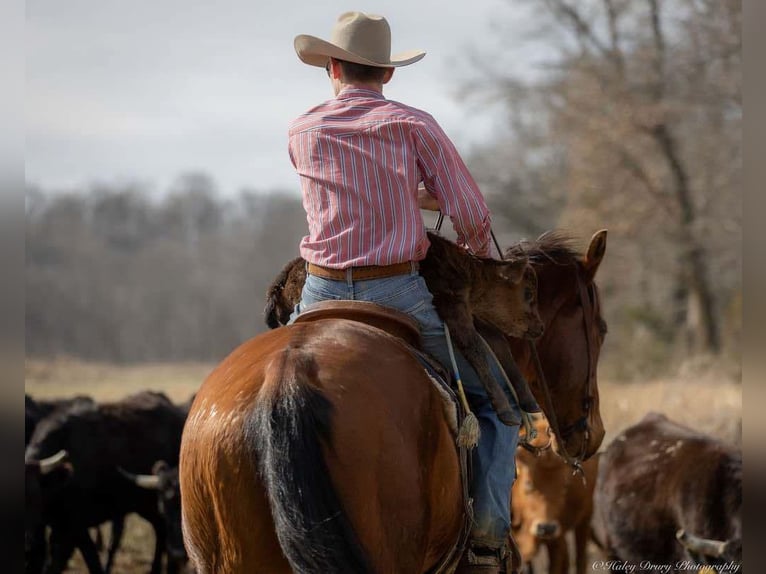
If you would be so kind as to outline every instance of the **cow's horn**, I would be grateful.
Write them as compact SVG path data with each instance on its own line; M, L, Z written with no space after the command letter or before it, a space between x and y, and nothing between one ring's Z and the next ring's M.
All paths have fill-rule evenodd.
M160 486L160 477L152 474L133 474L119 467L118 470L122 476L132 482L137 486L149 490L159 490Z
M718 558L722 556L726 549L727 542L711 539L707 539L696 536L687 532L683 528L676 532L676 537L682 545L690 550L694 551L703 555Z
M42 459L39 462L40 473L44 475L54 471L63 463L68 456L68 452L62 449L52 456Z

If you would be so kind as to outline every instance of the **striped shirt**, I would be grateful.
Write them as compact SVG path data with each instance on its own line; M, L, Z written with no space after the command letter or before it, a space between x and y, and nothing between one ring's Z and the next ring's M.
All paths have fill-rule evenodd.
M420 181L438 201L442 213L451 219L457 235L457 241L478 255L488 256L490 244L490 215L484 199L455 147L431 115L411 107L386 99L376 91L358 88L345 88L337 97L309 110L291 123L289 129L289 156L300 178L304 208L307 214L308 234L301 240L300 249L303 258L311 263L337 269L367 265L387 265L424 259L429 245L417 200L417 188Z

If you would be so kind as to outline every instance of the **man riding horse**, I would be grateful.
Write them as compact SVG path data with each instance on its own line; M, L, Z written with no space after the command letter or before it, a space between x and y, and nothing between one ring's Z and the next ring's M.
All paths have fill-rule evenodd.
M419 322L424 349L449 368L452 362L443 323L432 304L432 296L418 270L418 262L424 259L429 245L419 208L438 209L452 220L458 244L479 257L490 256L490 213L481 193L455 147L430 114L383 97L382 88L391 80L395 68L416 63L426 52L410 51L391 58L389 25L384 17L349 11L338 18L329 42L306 34L295 37L295 50L303 63L326 69L335 97L307 111L292 122L289 129L289 154L300 180L309 233L301 241L300 250L309 271L299 304L295 307L291 320L311 305L326 300L356 299L373 302L405 312ZM474 520L469 549L457 572L498 574L504 567L510 520L510 494L515 472L514 453L519 440L519 424L505 424L496 415L474 369L459 352L455 358L470 405L479 422L481 440L473 453L471 495L473 499ZM488 352L492 373L506 393L514 411L520 415L515 399L507 389L500 366ZM547 436L544 414L537 408L541 434Z

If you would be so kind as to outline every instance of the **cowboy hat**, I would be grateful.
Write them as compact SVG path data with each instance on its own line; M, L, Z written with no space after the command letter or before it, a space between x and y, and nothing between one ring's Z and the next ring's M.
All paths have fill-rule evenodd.
M297 35L294 40L294 46L300 61L313 66L324 67L330 58L376 67L394 67L412 64L424 57L425 52L420 50L412 50L398 54L394 57L390 56L391 37L389 25L385 17L353 11L341 14L333 28L329 42L310 35Z

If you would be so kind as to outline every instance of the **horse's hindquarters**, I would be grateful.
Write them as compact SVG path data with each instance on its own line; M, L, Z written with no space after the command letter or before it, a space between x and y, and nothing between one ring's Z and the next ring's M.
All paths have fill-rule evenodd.
M265 369L275 353L288 343L284 333L273 331L247 342L231 353L210 375L197 394L189 412L182 439L179 472L181 486L184 539L190 557L200 574L224 572L234 574L258 571L280 574L292 573L275 535L269 506L262 483L252 460L252 449L246 433L246 426L262 386Z
M344 572L342 565L360 561L353 572L423 572L454 542L461 519L460 479L454 441L443 418L440 400L421 368L401 343L373 328L348 321L324 320L273 330L242 345L212 373L199 392L190 413L182 444L181 471L185 538L192 558L202 572L291 572L303 560L319 560L322 572ZM290 523L303 520L307 531L302 544L291 544ZM337 553L305 555L315 541L317 546L345 547ZM290 520L281 520L287 503ZM332 512L333 497L337 498L338 512ZM296 432L280 432L280 424ZM362 551L355 557L354 541ZM287 492L295 481L294 496ZM310 447L316 438L320 448ZM351 528L344 529L344 516ZM326 536L336 536L330 545ZM305 457L312 450L319 455Z

